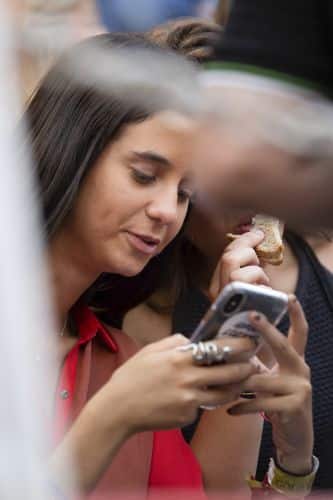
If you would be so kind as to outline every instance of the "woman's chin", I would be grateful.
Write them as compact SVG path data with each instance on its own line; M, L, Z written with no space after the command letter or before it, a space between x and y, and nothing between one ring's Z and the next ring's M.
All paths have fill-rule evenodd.
M141 263L133 263L125 265L124 264L124 263L118 268L115 274L118 274L122 276L129 277L133 277L141 273L148 263L149 261L148 259L147 262Z

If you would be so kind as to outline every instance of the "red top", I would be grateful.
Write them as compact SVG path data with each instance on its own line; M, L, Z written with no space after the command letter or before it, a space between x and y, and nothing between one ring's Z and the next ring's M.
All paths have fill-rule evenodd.
M153 446L149 484L150 489L154 488L173 489L196 489L196 498L202 498L206 498L203 491L201 469L191 449L184 439L179 428L170 430L154 432ZM71 414L80 346L84 345L97 336L110 351L117 352L119 347L109 332L91 311L77 317L85 319L77 324L79 340L66 357L60 375L56 394L55 415L55 425L56 441L60 441L64 434L67 422Z

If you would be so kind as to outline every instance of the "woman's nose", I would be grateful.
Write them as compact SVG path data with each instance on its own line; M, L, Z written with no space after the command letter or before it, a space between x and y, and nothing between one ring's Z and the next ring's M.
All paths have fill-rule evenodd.
M149 217L164 224L170 224L174 222L177 218L178 212L178 192L170 191L162 193L153 200L150 203L147 208L147 213Z

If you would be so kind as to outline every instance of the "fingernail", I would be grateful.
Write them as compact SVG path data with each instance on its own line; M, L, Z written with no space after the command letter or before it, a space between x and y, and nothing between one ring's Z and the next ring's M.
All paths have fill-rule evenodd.
M258 235L259 236L264 236L264 234L262 230L258 229L254 229L253 232L254 233Z
M251 313L251 317L250 315L251 320L257 323L259 323L262 319L262 315L260 313L254 312L256 313Z
M255 399L256 397L256 393L252 392L244 392L240 394L240 397L244 399Z
M297 297L293 294L291 294L287 297L289 298L289 302L294 304L295 303L297 302Z

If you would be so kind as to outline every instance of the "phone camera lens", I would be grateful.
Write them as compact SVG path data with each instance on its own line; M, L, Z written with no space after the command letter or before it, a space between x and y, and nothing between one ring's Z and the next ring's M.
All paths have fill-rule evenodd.
M236 294L230 298L226 304L224 308L224 312L228 314L230 314L237 310L237 309L241 303L243 298L243 295L241 294Z

